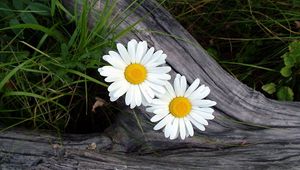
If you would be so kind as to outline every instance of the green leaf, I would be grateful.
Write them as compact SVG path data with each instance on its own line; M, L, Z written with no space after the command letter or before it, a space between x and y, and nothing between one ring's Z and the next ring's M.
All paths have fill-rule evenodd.
M210 47L206 49L206 50L210 56L211 56L215 59L219 59L219 55L217 50L214 48Z
M294 0L292 1L293 5L294 6L299 6L300 4L299 0Z
M51 0L51 16L54 16L56 7L56 0Z
M14 26L20 24L18 20L19 19L13 18L9 21L9 26ZM16 35L20 33L19 32L22 30L20 29L12 29L12 30Z
M42 99L43 101L41 102L45 103L49 102L53 103L58 106L62 108L63 110L67 111L66 107L61 104L57 102L51 98L50 99L41 95L34 93L23 91L9 91L3 94L4 97L15 96L19 96L32 97L38 99Z
M28 58L29 54L30 55L29 51L18 51L20 52L16 53L15 54L18 59L18 60L22 60Z
M236 56L237 58L237 62L244 63L253 63L255 61L255 57L252 56L254 56L258 53L258 49L256 44L253 42L249 43L247 43L247 48L243 48L239 53L238 52Z
M269 83L264 85L263 84L262 89L269 94L274 94L272 93L276 92L276 85L273 83Z
M287 77L291 76L292 73L291 66L287 66L283 67L280 71L280 72L282 76Z
M288 66L300 65L300 41L295 41L289 44L289 52L287 52L287 53L283 55L285 65Z
M295 63L293 56L291 56L287 53L283 56L284 62L284 63L286 66L290 66L293 67Z
M46 16L50 16L50 8L47 6L41 3L33 2L35 3L30 3L28 6L28 8L36 14Z
M25 24L38 24L38 22L35 18L31 13L22 13L20 16L22 20Z
M5 17L14 15L14 14L6 3L2 2L0 2L0 16L1 16Z
M2 90L2 89L6 83L10 80L10 78L14 76L18 70L19 70L27 64L33 60L26 60L26 61L22 63L16 67L7 74L6 75L0 82L0 90Z
M104 87L108 87L108 85L98 80L83 73L75 70L69 69L65 70L70 73L72 73L84 78L90 81L103 86Z
M289 44L289 52L285 53L282 57L284 61L285 67L282 68L280 72L282 76L286 77L290 77L292 75L292 71L293 67L300 67L300 41L294 41Z
M294 95L293 91L290 87L284 86L282 88L281 86L277 92L277 96L278 100L287 101L293 101L293 97Z
M23 0L13 0L13 5L15 9L22 10L24 9L24 5L22 1Z
M67 57L69 53L67 45L64 43L62 44L61 45L61 54L63 58L66 58Z
M65 41L65 39L64 35L59 32L59 31L52 28L50 29L40 25L36 24L17 24L19 25L9 26L11 27L0 28L0 32L11 29L20 28L24 29L29 28L35 30L41 31L49 35L49 36L53 36L55 38L60 41Z

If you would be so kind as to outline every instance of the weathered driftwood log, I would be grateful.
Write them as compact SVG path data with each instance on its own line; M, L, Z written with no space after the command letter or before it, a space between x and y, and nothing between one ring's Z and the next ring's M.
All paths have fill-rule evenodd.
M0 134L0 169L11 168L63 169L154 169L195 169L201 167L212 169L240 169L244 168L251 169L300 169L300 102L280 102L268 99L260 93L246 86L227 73L207 54L190 34L164 9L156 2L147 0L127 18L121 27L125 27L147 15L145 19L136 26L136 30L121 40L125 42L132 38L146 40L157 49L163 49L168 56L167 62L176 72L186 75L189 82L198 77L212 89L209 98L218 102L215 108L216 119L212 120L206 131L197 133L195 137L183 141L179 140L171 141L164 138L163 133L153 131L148 119L149 115L143 108L135 110L135 114L131 111L127 114L119 114L113 125L100 134L76 135L69 134L58 137L56 133L16 130L6 131ZM121 11L125 9L131 1L127 0L118 1L117 9ZM65 0L65 5L71 7L73 1Z

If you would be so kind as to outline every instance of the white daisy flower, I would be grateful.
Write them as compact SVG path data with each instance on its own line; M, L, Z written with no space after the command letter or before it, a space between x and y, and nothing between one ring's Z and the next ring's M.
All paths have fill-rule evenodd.
M154 48L152 47L148 49L146 41L142 41L138 42L134 40L129 41L126 49L122 44L118 43L117 46L118 52L113 51L109 51L109 55L104 55L103 59L108 62L112 66L105 66L98 69L100 75L105 76L105 82L113 82L108 88L110 99L112 101L116 101L120 97L126 93L125 100L126 105L130 105L130 108L134 108L135 106L146 105L149 103L151 103L154 97L159 94L165 93L164 85L171 79L171 76L167 73L172 69L168 66L159 66L166 63L165 58L166 60L167 55L161 50L154 52Z
M159 122L155 125L154 130L159 130L164 128L164 134L166 138L175 139L180 135L182 140L189 136L193 136L194 134L193 125L199 129L199 130L204 131L205 129L204 125L208 125L208 120L214 119L214 116L211 114L215 111L209 107L216 105L216 101L207 100L203 99L210 93L210 88L204 85L199 86L201 80L197 79L187 88L187 84L186 77L178 74L177 75L174 81L174 89L170 83L165 84L166 93L158 96L158 99L153 99L152 104L147 109L148 112L153 112L155 115L151 119L152 122Z

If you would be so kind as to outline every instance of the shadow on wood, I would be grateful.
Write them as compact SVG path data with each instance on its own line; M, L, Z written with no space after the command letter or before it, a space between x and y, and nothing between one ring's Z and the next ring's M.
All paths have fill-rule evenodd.
M194 137L183 141L179 140L171 141L164 138L163 133L153 131L148 119L151 113L146 113L144 108L136 109L135 112L128 110L128 114L120 114L113 125L100 134L77 135L67 134L59 138L55 133L39 131L35 132L16 129L0 133L0 167L4 169L9 168L72 169L76 168L85 169L141 169L145 168L152 169L172 169L177 168L190 169L202 167L209 168L231 169L235 168L262 169L268 168L277 169L300 168L300 102L280 102L268 99L260 93L246 86L227 73L215 62L186 30L164 9L157 3L153 1L145 1L126 20L121 26L123 28L146 16L144 20L137 25L135 30L120 41L125 42L133 38L147 41L157 49L161 49L168 55L167 62L176 72L185 75L190 84L195 78L200 78L202 82L211 88L210 98L218 103L215 108L215 119L211 121L205 132L196 133ZM129 0L122 0L117 3L118 10L122 11L130 4ZM69 7L73 5L72 1L65 0L65 5Z

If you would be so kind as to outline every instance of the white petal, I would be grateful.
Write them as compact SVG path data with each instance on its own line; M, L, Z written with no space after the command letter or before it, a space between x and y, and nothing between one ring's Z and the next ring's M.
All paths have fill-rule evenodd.
M135 102L136 106L140 106L142 102L141 92L138 85L134 85L134 94Z
M192 105L200 107L205 107L203 108L214 106L216 105L216 102L211 100L191 100Z
M173 122L170 134L170 138L171 140L176 139L179 131L179 119L177 118L175 118Z
M143 42L139 42L137 46L136 57L136 62L139 63L141 62L142 57L146 54L147 50L147 42L145 41L141 41Z
M152 56L151 58L147 63L146 61L146 65L145 63L146 67L149 65L150 65L155 62L159 57L160 59L161 54L162 56L163 51L161 50L156 51Z
M186 135L186 129L184 120L181 118L179 120L179 124L180 128L179 126L180 132L180 136L182 140L184 140Z
M214 115L213 117L212 113L205 112L197 109L193 109L192 112L194 112L198 114L205 119L210 120L214 119ZM202 109L204 108L200 108L198 109Z
M161 64L165 63L167 56L166 54L162 54L158 59L157 61L156 59L156 63L160 63Z
M214 115L203 112L202 114L201 112L201 116L206 119L208 120L212 120L216 117Z
M143 83L143 88L152 99L153 99L155 95L154 94L153 90L151 89L147 83L143 82L142 85Z
M141 61L141 64L146 65L146 64L152 57L154 50L154 49L155 48L151 47L144 56Z
M150 78L150 76L154 79L169 80L171 79L171 76L168 74L162 74L164 73L160 74L152 73L148 73L148 77Z
M206 121L201 115L200 115L194 112L192 112L191 111L190 116L196 120L198 122L204 125L208 125L207 119Z
M104 60L109 57L114 58L112 59L117 59L123 62L124 62L121 57L117 52L113 51L109 51L109 53L108 51L109 55L104 55L103 58Z
M119 97L110 96L110 101L113 102L117 100L118 98Z
M190 137L189 136L188 130L186 128L186 138Z
M131 62L134 63L136 62L136 53L137 41L133 39L132 40L128 42L128 47L127 45L129 55L131 59Z
M210 92L210 91L209 87L204 87L204 89L200 92L194 92L195 94L193 98L193 100L198 99L196 100L201 99L202 99L206 97L207 97Z
M199 85L200 83L200 79L196 78L198 79L194 80L194 81L191 85L190 87L189 85L189 87L185 93L184 97L185 95L185 97L189 97L195 90Z
M128 64L129 64L126 59L125 57L127 53L128 56L128 53L126 49L122 44L118 43L117 46L119 53L119 55L117 52L113 51L109 51L108 53L111 57L113 59L118 59L122 61L123 63L127 65ZM120 51L120 46L121 48L122 51Z
M205 108L193 107L192 109L198 110L202 112L205 112L211 114L214 112L214 109L210 108Z
M130 108L132 109L136 107L135 93L135 88L133 85L132 87L131 99Z
M195 135L194 134L194 132L191 122L187 119L189 118L184 117L186 118L182 118L184 119L188 134L191 136Z
M125 101L126 105L132 104L131 103L133 99L132 100L133 87L134 86L131 86L133 85L129 86L129 88L127 92L125 97Z
M171 78L170 75L164 74L160 76L156 74L152 74L150 72L147 76L147 80L150 82L155 84L158 85L162 86L163 89L163 86L168 82L166 81L170 79L167 78ZM165 78L166 79L161 79L161 78Z
M180 80L180 84L179 93L176 95L180 96L184 96L184 94L186 90L187 84L185 76L181 76Z
M131 92L130 96L131 94L130 99L131 99L130 102L130 108L132 109L136 106L135 97L135 89L134 85L132 85L130 86L131 90Z
M149 85L152 90L159 94L164 94L165 92L165 88L164 88L161 86L155 84L151 82L146 80L145 82Z
M165 130L164 133L165 137L168 138L169 138L171 133L172 125L173 122L171 120L166 126L164 130Z
M157 62L161 62L166 60L167 56L166 54L161 54L161 56L155 61Z
M102 68L98 68L98 71L99 73L102 72Z
M185 135L186 134L185 138L188 138L190 136L189 133L188 128L187 130L187 125L185 121L186 120L183 120L185 125L185 133L186 131Z
M150 68L151 67L157 67L158 66L166 63L166 60L165 60L167 56L166 54L161 54L161 56L160 56L155 60L151 60L153 61L148 62L146 66Z
M203 92L203 89L204 91L206 86L204 85L202 85L196 89L189 97L189 99L194 100L192 99L197 98L197 95Z
M124 69L126 66L126 65L122 59L118 57L118 58L113 57L109 55L105 55L104 57L103 55L103 60L107 61L108 63L115 67L116 67L120 69Z
M147 113L148 112L152 112L153 114L154 110L162 109L165 109L166 106L164 105L160 105L158 106L153 106L146 108Z
M123 85L118 89L114 92L112 96L118 98L126 93L130 85L129 83L126 83Z
M155 122L159 121L169 114L167 111L165 114L157 114L153 116L150 120L151 122Z
M154 130L158 130L162 128L168 123L169 123L169 122L174 120L174 117L170 114L167 115L167 116L162 119L159 123L154 126Z
M156 114L168 114L169 112L169 110L167 106L165 107L153 110L153 113Z
M123 75L123 71L114 67L110 66L104 66L101 68L97 70L101 71L99 72L101 76L120 76L118 75L122 76Z
M129 59L131 59L127 50L122 44L118 43L117 46L118 52L119 50L120 55L125 63L128 65L130 64L131 60Z
M144 97L147 102L147 103L151 103L153 98L148 94L146 88L144 86L146 85L143 83L139 85L140 91L142 92L142 96Z
M169 103L160 99L153 99L152 101L152 105L161 106L165 106L169 104Z
M171 67L167 66L164 66L160 67L148 68L148 72L150 73L163 74L167 73L171 71Z
M119 75L112 75L114 76L109 76L103 80L107 81L105 82L112 82L124 80L124 77Z
M146 67L149 68L154 68L158 66L162 65L166 63L166 61L161 61L163 62L154 61L156 62L152 62L152 63L147 65Z
M187 117L191 122L194 126L196 126L199 130L204 131L205 131L205 128L203 124L202 126L202 124L198 122L193 118L189 115L187 115Z
M165 86L165 87L167 91L171 97L171 98L175 98L176 97L174 89L170 83L168 81Z
M148 106L152 103L149 103L145 98L143 94L142 96L142 105L144 106Z
M109 92L114 91L117 89L118 89L122 86L126 85L126 83L129 83L123 80L120 81L117 81L111 84L108 88L108 90Z
M173 84L176 96L179 96L180 90L180 77L182 77L178 74L177 74L174 80L174 84Z
M166 81L164 80L158 79L157 76L151 75L148 74L147 76L147 80L152 83L162 86L166 84Z
M168 93L170 92L166 92L163 94L157 94L157 96L160 100L169 104L174 97L173 97Z
M178 130L175 136L175 138L176 140L179 136L179 132L180 134L179 129L179 128L178 126Z

